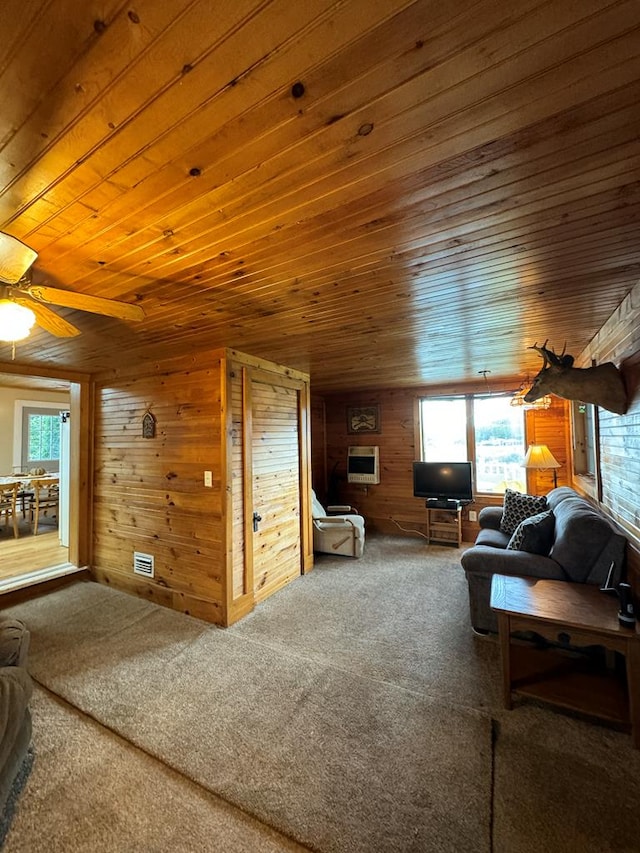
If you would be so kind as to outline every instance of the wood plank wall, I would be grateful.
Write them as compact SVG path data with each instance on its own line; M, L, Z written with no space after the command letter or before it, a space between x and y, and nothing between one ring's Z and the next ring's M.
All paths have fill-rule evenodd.
M311 453L312 483L321 502L327 503L328 476L327 465L327 451L325 405L323 397L313 396L311 400L310 411L312 440Z
M602 506L617 522L628 538L627 561L628 574L636 592L636 611L640 611L640 281L576 361L576 365L583 367L596 363L611 361L621 369L627 390L628 408L625 415L616 415L599 408L599 418L602 496Z
M228 348L227 354L227 395L230 402L227 417L227 443L228 479L226 491L233 522L229 529L230 555L230 581L227 604L227 626L249 613L257 602L276 592L292 579L313 568L313 552L308 493L311 474L310 398L308 374ZM257 533L253 533L252 517L254 510L264 517ZM272 475L279 486L270 493L267 483ZM285 498L285 487L288 483L289 493Z
M253 508L261 516L257 531L254 535L254 594L256 602L263 600L300 575L302 571L301 548L301 518L299 398L299 390L295 387L286 387L277 380L258 381L255 376L252 385L252 419L253 431L252 488L254 499Z
M96 378L93 573L96 579L215 623L224 624L224 554L226 546L222 523L221 392L221 356L209 357L207 366L192 364L139 366L138 373ZM151 554L155 560L155 577L151 580L133 573L133 551ZM148 409L156 419L156 438L142 438L142 417ZM204 470L212 470L213 488L204 487Z
M303 521L310 511L306 492L309 482L308 375L233 350L223 349L208 354L133 367L96 377L95 418L93 573L95 579L225 627L245 615L262 599L313 565L310 525ZM269 580L255 589L251 527L252 502L251 441L267 443L266 453L274 459L273 434L278 434L277 459L285 458L296 486L288 502L296 511L279 512L279 504L274 500L271 513L286 519L295 541L288 540L287 561L282 560L281 518L271 538L261 541L259 550L264 564L269 566ZM258 406L261 421L254 426L248 386L257 376L268 383L272 395L288 400L285 436L282 407ZM133 573L133 551L154 555L155 573L153 580ZM142 437L142 417L148 409L156 419L156 438ZM212 487L205 486L204 471L212 471Z
M365 516L368 528L387 533L414 535L411 531L427 532L424 500L413 498L412 475L412 462L420 456L416 443L416 400L422 396L484 392L483 386L474 387L420 388L325 396L327 448L327 468L330 473L336 469L339 502L351 503ZM562 466L558 471L558 485L568 484L568 467L569 427L565 402L556 399L549 410L529 411L526 418L526 430L529 443L545 441ZM348 445L379 445L381 482L377 485L362 486L346 483L346 461ZM347 433L346 406L375 405L380 405L381 429L380 434L352 435ZM463 542L473 542L480 527L468 517L469 509L479 511L483 506L502 503L502 496L478 498L475 503L463 510ZM543 493L553 487L553 472L540 472L529 480L530 489ZM519 380L511 384L517 389ZM315 432L312 436L312 445L316 440Z
M546 410L531 410L526 413L526 435L528 444L545 444L560 464L560 468L556 469L556 477L558 486L571 484L571 463L570 403L552 395L550 408ZM553 469L547 470L527 470L527 491L532 494L545 494L554 487Z
M229 484L231 488L232 537L233 548L232 563L232 602L236 602L253 590L253 577L247 575L246 555L245 551L246 535L244 490L245 478L245 458L244 451L245 429L244 396L244 371L241 365L233 364L228 372L230 389L231 427Z

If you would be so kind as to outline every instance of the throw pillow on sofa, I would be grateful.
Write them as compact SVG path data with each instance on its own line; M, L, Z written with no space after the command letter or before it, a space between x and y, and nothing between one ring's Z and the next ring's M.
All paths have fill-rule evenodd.
M533 554L547 556L551 549L554 539L555 519L551 509L523 520L516 528L508 544L507 549L526 551Z
M516 528L522 521L547 509L546 496L537 496L521 493L507 488L505 493L502 518L500 524L500 530L504 533L510 536L514 533Z

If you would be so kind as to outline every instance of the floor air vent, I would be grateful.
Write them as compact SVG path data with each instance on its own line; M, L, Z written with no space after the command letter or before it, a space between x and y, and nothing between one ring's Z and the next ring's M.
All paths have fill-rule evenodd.
M134 552L133 559L133 567L134 573L146 576L146 577L154 578L154 559L153 555L138 552Z

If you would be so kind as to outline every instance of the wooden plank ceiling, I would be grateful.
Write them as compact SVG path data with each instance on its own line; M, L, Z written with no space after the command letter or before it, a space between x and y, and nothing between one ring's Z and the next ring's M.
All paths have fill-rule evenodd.
M232 3L200 0L3 0L0 11L3 52L0 67L0 228L38 250L33 282L141 304L147 316L139 325L62 308L55 310L83 331L76 339L57 338L39 329L17 347L17 362L95 372L133 362L229 346L309 372L316 392L478 380L479 371L490 371L491 380L537 372L541 360L529 347L537 340L579 354L639 278L639 181L640 19L637 0L456 0L455 4L434 0L236 0ZM0 361L10 361L10 347L0 346Z

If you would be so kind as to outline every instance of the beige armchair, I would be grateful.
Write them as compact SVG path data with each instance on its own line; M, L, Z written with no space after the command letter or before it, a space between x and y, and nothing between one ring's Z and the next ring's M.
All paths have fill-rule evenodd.
M355 513L352 507L344 506L331 506L325 510L312 490L312 512L314 551L361 558L364 549L365 531L365 521L363 517Z

